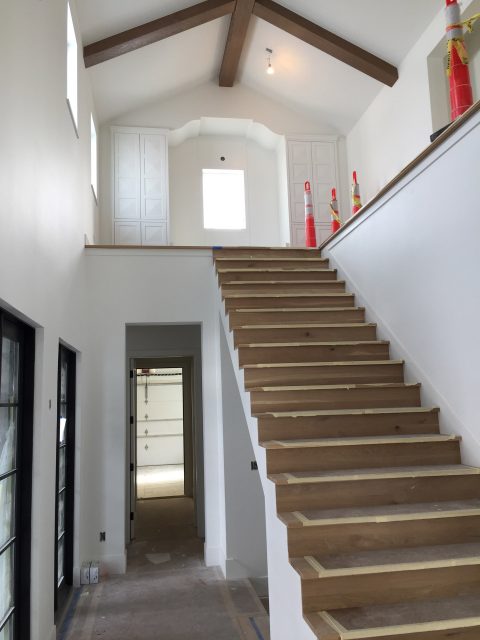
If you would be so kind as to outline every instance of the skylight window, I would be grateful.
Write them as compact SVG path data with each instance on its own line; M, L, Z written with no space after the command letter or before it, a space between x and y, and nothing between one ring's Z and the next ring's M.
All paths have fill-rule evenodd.
M245 189L244 170L229 170L203 169L203 197L204 229L240 230L246 228Z
M77 76L78 64L78 45L70 7L67 3L67 101L76 131L78 130L78 80Z
M91 114L91 184L94 195L97 200L97 186L98 188L97 179L97 134L94 120Z

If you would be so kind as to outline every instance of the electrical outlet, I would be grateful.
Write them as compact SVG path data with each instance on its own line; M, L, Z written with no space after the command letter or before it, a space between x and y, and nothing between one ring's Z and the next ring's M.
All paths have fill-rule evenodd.
M99 536L100 542L104 542L106 539L106 533L105 531L101 531Z

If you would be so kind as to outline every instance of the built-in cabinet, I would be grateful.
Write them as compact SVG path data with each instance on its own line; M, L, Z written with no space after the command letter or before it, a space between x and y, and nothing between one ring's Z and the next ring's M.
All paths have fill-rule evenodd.
M330 211L331 191L333 187L339 188L338 181L337 139L333 136L324 136L320 137L300 137L287 139L287 155L290 221L290 241L292 246L305 246L305 224L304 183L308 180L311 184L314 212L317 244L323 242L331 233L331 218Z
M168 169L168 131L161 129L152 129L124 127L112 127L113 212L113 236L115 244L154 245L168 244L169 238Z

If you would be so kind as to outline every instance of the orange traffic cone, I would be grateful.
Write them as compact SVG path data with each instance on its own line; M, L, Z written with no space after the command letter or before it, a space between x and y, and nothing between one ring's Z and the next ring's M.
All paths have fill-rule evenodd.
M304 185L305 214L305 235L306 247L316 247L316 235L314 222L313 205L310 181L306 181Z
M353 173L352 196L352 215L355 215L362 207L360 195L360 188L357 179L357 173L355 170Z
M332 190L332 200L330 204L331 214L331 225L332 233L334 233L341 228L341 221L339 215L338 203L336 197L336 190L334 187Z

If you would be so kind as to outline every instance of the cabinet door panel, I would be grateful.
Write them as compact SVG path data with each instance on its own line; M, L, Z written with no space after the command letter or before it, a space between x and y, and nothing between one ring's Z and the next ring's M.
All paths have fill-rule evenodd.
M164 135L140 135L142 154L142 178L141 211L142 218L162 220L166 220L166 192L167 188L166 175L166 139Z
M114 237L115 244L131 244L140 245L141 243L140 223L136 222L116 222L115 225L115 239Z
M133 134L116 132L114 137L115 149L114 176L114 214L115 218L122 219L128 218L135 219L140 217L140 204L139 199L140 191L139 187L140 173L140 157L139 140L137 135Z
M167 239L166 230L166 224L159 224L144 222L146 223L142 223L142 239L144 245L162 245L166 244Z

